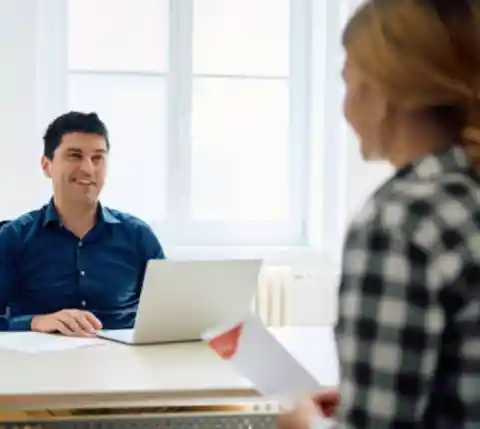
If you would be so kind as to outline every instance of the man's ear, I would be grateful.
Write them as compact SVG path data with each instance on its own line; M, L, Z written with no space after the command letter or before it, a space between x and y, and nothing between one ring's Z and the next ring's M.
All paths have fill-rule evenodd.
M51 174L50 170L51 166L51 162L46 156L42 156L41 161L41 167L44 174L46 178L51 178Z

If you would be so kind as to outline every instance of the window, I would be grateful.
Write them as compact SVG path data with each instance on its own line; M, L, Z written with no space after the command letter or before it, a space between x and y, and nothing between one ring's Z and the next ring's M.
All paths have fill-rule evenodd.
M280 251L280 260L287 260L291 250L324 252L338 263L346 224L369 193L389 175L391 170L383 164L366 166L360 158L355 137L345 124L341 109L344 87L340 74L344 57L340 36L345 21L360 0L316 1L310 0L106 0L53 0L40 3L39 10L45 8L39 29L42 39L40 70L46 77L39 107L42 124L66 108L98 112L110 129L112 140L110 170L102 200L108 205L141 217L155 229L169 253L195 257L252 256L251 248L257 248L256 256L262 257Z
M110 130L112 143L110 169L102 199L108 205L137 215L152 225L162 238L177 246L239 246L289 246L306 244L305 230L307 173L305 169L308 140L309 110L308 88L309 0L141 0L68 0L68 109L97 112Z
M111 133L112 145L110 167L103 198L108 205L131 213L158 227L166 215L166 190L167 122L168 48L169 44L168 27L168 2L164 0L144 0L137 2L126 0L70 0L68 12L68 102L70 110L95 111L104 120Z

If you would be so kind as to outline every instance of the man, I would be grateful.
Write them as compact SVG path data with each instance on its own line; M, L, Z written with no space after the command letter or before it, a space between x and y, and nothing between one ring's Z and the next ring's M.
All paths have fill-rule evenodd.
M146 263L150 259L164 259L163 250L155 235L146 223L130 215L103 206L97 201L105 180L110 145L106 127L95 113L70 112L55 119L49 126L44 137L44 152L41 163L44 174L53 181L53 197L49 203L6 224L0 231L0 315L9 307L9 315L5 320L7 329L16 331L28 330L76 335L92 334L100 328L117 329L132 327L134 321Z

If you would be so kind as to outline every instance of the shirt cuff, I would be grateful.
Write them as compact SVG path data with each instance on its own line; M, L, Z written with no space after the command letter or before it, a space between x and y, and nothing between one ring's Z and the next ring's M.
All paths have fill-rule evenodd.
M24 315L20 316L10 317L8 320L8 326L10 331L30 331L31 329L31 323L34 316L32 315Z

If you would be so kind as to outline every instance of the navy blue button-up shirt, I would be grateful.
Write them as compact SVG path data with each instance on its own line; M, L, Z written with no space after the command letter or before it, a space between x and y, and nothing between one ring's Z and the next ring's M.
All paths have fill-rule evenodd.
M3 329L16 330L29 330L32 316L42 314L48 314L64 309L82 309L92 312L102 323L105 329L117 329L133 327L146 264L149 259L164 259L163 250L154 233L146 223L128 214L99 206L97 225L81 240L62 226L52 201L45 206L8 223L0 229L0 315L9 307L9 316L3 319Z

